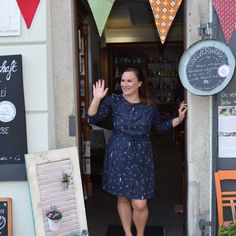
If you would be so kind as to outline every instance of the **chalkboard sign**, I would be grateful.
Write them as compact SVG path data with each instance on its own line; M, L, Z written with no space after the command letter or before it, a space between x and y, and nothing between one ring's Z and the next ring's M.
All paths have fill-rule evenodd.
M0 151L0 165L9 164L24 164L24 156L27 152L26 129L25 113L24 96L23 89L22 66L22 55L9 55L7 56L0 56L0 142L1 146Z
M227 85L230 81L233 75L235 67L235 59L229 47L225 44L221 42L213 40L202 40L191 46L182 56L179 65L179 73L180 79L184 87L189 91L194 94L199 95L212 95L217 93L223 90Z
M219 92L216 97L217 111L218 123L217 121L218 135L218 156L221 160L222 157L224 161L219 160L220 165L224 167L228 166L230 169L235 167L236 162L231 160L236 158L236 77L234 76L226 88ZM235 56L235 46L230 48Z
M0 198L0 236L12 236L12 199L10 198Z
M236 106L236 77L234 77L230 82L230 84L223 90L219 93L217 95L217 105L220 106Z

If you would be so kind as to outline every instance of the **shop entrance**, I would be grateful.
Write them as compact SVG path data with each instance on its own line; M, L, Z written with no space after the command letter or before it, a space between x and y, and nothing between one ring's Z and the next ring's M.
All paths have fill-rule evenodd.
M96 34L96 29L93 23L91 14L87 16L88 32L88 54L87 63L89 63L88 80L88 86L83 88L88 90L87 95L88 103L91 98L92 84L99 77L105 79L106 84L109 88L109 93L121 93L120 84L120 77L123 70L132 65L140 68L143 72L146 78L146 83L153 98L157 101L161 116L161 119L170 119L176 116L180 102L184 100L184 90L178 77L178 63L183 51L183 5L179 10L164 45L161 44L156 31L155 24L149 2L144 0L128 0L130 1L117 0L114 4L102 37L98 38ZM153 132L151 136L156 170L156 192L155 197L149 201L149 216L148 225L153 226L163 226L166 236L180 236L184 235L185 225L186 202L185 193L186 193L185 180L185 125L184 123L173 130L165 134L161 134ZM97 127L94 126L86 131L91 143L91 172L86 172L84 178L87 183L86 188L89 193L86 202L86 207L89 231L91 236L105 236L109 225L121 225L116 208L116 197L109 195L101 190L101 180L104 154L107 138L110 134L109 127L109 121ZM80 93L84 91L80 88ZM84 56L85 61L82 64L87 62Z

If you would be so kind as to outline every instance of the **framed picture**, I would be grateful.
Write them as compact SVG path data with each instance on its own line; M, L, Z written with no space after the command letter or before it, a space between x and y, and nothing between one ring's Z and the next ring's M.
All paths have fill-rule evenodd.
M32 202L33 213L35 225L36 236L51 236L51 235L84 236L88 235L87 222L85 211L83 191L80 170L77 147L73 147L64 149L52 150L47 152L43 152L25 155L26 166L29 185Z
M0 235L7 236L12 236L12 199L10 198L0 198Z

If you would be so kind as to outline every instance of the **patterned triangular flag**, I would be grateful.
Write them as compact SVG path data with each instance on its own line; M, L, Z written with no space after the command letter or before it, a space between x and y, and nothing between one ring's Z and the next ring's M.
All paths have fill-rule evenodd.
M98 30L100 36L102 35L105 25L109 15L114 2L116 1L114 0L88 0L88 2L89 4L94 17Z
M37 9L39 4L40 0L16 0L22 15L24 19L28 29L30 28L32 22Z
M228 44L232 36L236 23L236 0L212 0L212 2L214 5L218 15L219 19L224 35L226 43Z
M149 0L153 13L155 19L155 23L160 37L161 42L163 45L165 41L169 30L172 23L181 4L182 0Z

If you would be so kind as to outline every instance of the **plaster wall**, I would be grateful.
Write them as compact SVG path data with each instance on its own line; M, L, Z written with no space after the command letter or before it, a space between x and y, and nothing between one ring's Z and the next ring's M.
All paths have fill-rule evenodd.
M30 29L27 28L22 16L21 17L21 35L14 37L0 37L0 55L8 55L21 54L22 56L23 81L26 112L26 123L27 133L28 153L43 151L55 148L55 136L53 100L53 86L51 70L51 57L50 52L51 48L50 29L50 1L40 1L38 8L35 15ZM31 236L35 235L34 230L31 202L29 193L27 181L0 181L0 197L12 197L13 207L13 236Z
M200 219L210 221L211 217L211 185L212 187L211 152L212 146L211 142L212 138L212 98L209 96L198 96L187 92L186 97L188 105L187 126L186 128L187 132L186 139L187 137L187 161L187 183L188 187L187 196L187 235L191 235L198 236L202 235L199 226ZM187 48L199 40L202 38L198 35L198 29L201 23L211 22L211 2L208 0L185 0L185 47ZM210 235L209 231L204 235Z
M74 36L74 23L73 0L51 0L51 24L52 46L52 68L54 87L54 98L55 120L56 143L56 147L59 148L74 146L76 145L76 137L69 137L69 115L76 115L76 80L75 59Z

